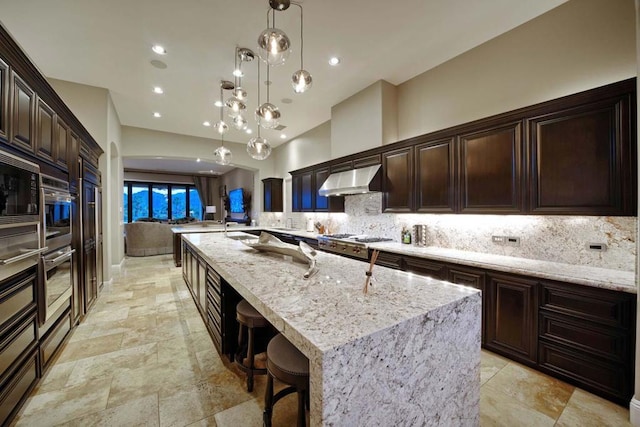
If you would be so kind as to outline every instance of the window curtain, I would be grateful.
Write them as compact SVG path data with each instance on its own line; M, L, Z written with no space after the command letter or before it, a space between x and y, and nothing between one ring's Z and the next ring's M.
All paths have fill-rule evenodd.
M204 219L204 211L207 206L211 206L216 205L217 185L217 179L211 177L201 176L194 176L193 178L195 186L198 192L202 206L202 216Z

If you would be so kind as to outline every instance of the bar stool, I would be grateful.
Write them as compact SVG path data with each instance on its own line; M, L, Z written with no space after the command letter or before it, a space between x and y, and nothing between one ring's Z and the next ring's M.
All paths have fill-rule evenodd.
M271 339L267 347L267 384L265 392L265 407L263 415L263 422L265 427L271 427L271 422L273 407L278 400L291 393L297 392L298 396L298 403L297 426L302 427L306 426L306 420L305 403L308 402L309 384L309 360L280 333ZM273 384L274 378L288 385L288 387L280 391L274 396L273 391Z
M263 328L269 325L268 321L253 307L245 300L242 300L236 307L236 317L239 324L238 345L238 349L235 356L235 361L240 369L247 374L247 389L249 393L253 390L254 378L255 373L263 375L268 371L264 368L255 368L255 343L254 328ZM247 328L247 343L244 342L244 329ZM248 367L242 362L246 355L248 362Z

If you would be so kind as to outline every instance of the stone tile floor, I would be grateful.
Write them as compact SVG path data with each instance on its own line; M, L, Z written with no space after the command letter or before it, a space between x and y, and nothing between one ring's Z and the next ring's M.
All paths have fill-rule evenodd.
M246 392L243 374L218 356L178 268L174 268L171 255L139 258L126 258L122 272L103 291L82 324L78 326L48 372L31 395L14 423L18 426L222 426L239 427L262 426L264 376L257 376L253 393ZM629 426L628 410L560 381L483 350L481 370L481 426ZM290 395L275 406L274 426L295 426L296 396Z

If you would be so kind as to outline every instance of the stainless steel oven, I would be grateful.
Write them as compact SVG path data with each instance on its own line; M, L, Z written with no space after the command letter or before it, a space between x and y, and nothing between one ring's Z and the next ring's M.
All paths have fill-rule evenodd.
M72 226L71 222L74 197L70 194L68 182L63 181L43 174L41 176L42 208L43 241L42 245L51 248L59 248L71 244L72 230Z
M6 225L0 226L0 282L20 272L37 265L41 253L48 249L40 247L39 223L29 223L31 224L15 225L10 226Z
M68 246L49 252L42 256L43 272L43 278L42 295L40 303L41 308L40 319L40 323L44 324L52 318L57 319L59 314L63 311L70 305L73 286L73 254L76 251L69 246Z
M26 224L39 222L39 197L38 193L39 183L39 166L35 164L22 159L4 151L0 150L0 226L10 226L16 224Z

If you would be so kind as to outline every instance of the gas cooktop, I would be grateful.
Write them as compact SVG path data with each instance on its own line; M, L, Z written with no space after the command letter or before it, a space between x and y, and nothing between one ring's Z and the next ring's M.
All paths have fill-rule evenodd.
M329 252L339 253L345 255L361 259L368 259L368 251L365 243L370 243L388 241L392 241L393 239L381 237L375 237L364 235L358 235L347 233L342 233L338 234L322 235L318 236L318 247Z

